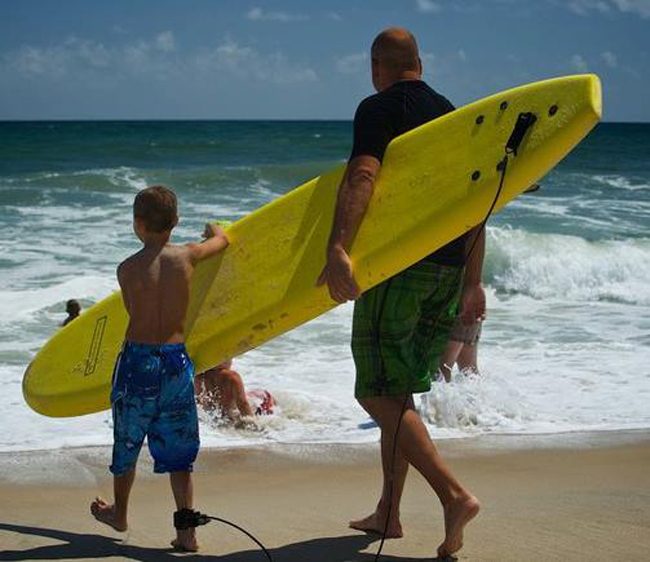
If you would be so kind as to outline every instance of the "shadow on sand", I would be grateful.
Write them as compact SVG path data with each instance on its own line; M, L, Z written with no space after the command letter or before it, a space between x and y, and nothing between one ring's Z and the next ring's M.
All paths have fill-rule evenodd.
M268 559L260 549L254 549L218 556L205 553L179 556L171 549L163 549L144 547L123 543L121 539L92 534L83 534L53 529L0 523L0 530L53 539L65 543L17 550L0 550L0 561L52 560L63 559L97 559L115 557L122 559L146 562L212 561L227 562L263 562ZM274 562L373 562L376 554L359 552L378 540L376 536L354 534L346 536L319 538L290 544L269 550ZM404 557L383 555L380 559L384 562L433 562L441 559Z

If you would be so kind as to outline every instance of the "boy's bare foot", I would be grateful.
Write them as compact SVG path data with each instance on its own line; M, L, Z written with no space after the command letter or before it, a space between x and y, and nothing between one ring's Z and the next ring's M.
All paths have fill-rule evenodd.
M386 527L386 518L377 511L367 517L362 519L349 522L349 527L360 531L378 534L383 536L384 531ZM402 538L403 534L402 527L398 517L392 517L386 531L386 538Z
M197 552L199 549L198 543L196 539L194 527L189 529L181 530L177 530L177 538L171 541L171 545L175 550L183 552Z
M445 539L442 544L438 547L438 554L439 558L450 556L462 548L463 544L463 531L465 527L478 513L480 509L480 505L478 501L474 496L468 495L456 499L444 507L445 533Z
M100 497L98 497L91 503L90 510L95 519L109 526L119 532L125 532L127 529L127 524L126 520L122 520L117 518L114 505L108 503Z

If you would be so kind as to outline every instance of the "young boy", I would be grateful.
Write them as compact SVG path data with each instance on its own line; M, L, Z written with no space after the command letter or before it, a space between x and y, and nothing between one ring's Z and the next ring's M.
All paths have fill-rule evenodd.
M145 246L118 266L117 274L129 320L123 348L115 367L111 397L114 426L114 441L111 471L114 476L115 504L109 504L99 497L91 505L91 512L96 519L123 533L127 528L127 511L129 495L134 480L136 463L145 435L154 461L154 473L170 473L170 481L178 512L182 516L192 509L193 495L191 472L199 447L198 425L193 382L193 365L184 347L184 323L189 297L190 281L195 264L225 249L229 243L222 230L214 225L206 225L204 242L184 245L169 244L171 232L178 222L176 196L169 188L154 185L139 192L134 200L134 232ZM194 528L178 523L177 536L171 545L180 550L195 552L198 548Z

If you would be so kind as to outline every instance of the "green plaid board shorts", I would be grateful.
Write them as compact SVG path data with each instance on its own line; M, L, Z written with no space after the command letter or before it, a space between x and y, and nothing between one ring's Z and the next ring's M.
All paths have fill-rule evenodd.
M364 293L356 302L354 309L351 346L356 369L355 398L364 398L382 396L402 396L406 394L425 392L431 389L431 377L437 372L439 359L446 346L457 315L464 268L436 264L429 261L422 261Z

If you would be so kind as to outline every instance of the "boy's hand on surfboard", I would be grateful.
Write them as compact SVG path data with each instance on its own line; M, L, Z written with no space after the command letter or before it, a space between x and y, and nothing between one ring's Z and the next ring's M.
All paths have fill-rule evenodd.
M352 267L352 263L346 251L341 248L336 248L328 251L328 260L319 277L317 283L318 287L327 283L330 295L333 300L339 303L343 303L349 300L355 300L360 296L361 292L354 278Z
M206 223L203 234L203 238L207 239L218 236L225 236L223 229L219 225L211 223Z

